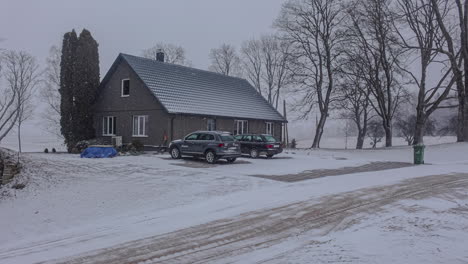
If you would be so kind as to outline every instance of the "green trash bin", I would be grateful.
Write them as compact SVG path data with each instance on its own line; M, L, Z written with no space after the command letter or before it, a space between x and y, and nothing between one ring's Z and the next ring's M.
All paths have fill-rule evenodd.
M413 146L414 152L414 164L418 165L423 164L424 164L424 153L425 145L421 145L423 144L419 145L415 145Z

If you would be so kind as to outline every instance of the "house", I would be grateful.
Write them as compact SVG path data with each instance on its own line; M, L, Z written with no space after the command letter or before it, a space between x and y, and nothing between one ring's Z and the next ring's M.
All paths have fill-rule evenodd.
M119 55L102 81L94 108L95 115L94 120L97 137L110 140L114 136L121 136L124 144L137 139L146 146L158 146L165 145L169 141L180 138L191 132L198 130L216 130L229 131L234 134L249 133L263 133L272 134L281 140L282 134L282 125L286 122L285 118L268 103L246 80L203 70L168 63L164 63L164 53L159 53L155 60L124 54Z

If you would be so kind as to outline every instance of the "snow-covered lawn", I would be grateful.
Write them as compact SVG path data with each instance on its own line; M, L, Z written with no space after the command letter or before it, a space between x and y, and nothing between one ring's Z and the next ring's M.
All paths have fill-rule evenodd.
M254 174L275 175L298 173L308 170L337 168L362 165L375 161L412 162L412 149L408 147L371 150L288 150L273 160L241 158L237 163L206 166L203 161L183 160L171 160L168 155L149 154L108 159L80 159L78 155L32 153L24 154L26 169L16 182L26 182L26 188L19 190L3 187L4 196L0 201L0 263L32 263L66 257L170 232L222 219L235 217L248 212L275 208L305 201L319 204L321 197L359 191L364 188L393 185L412 178L431 175L449 175L455 173L468 173L468 144L430 145L426 150L426 161L430 165L322 178L293 183L280 182L249 176ZM334 230L324 235L315 235L313 239L291 238L276 245L233 258L233 262L244 263L267 260L274 263L307 263L336 262L336 256L343 256L342 261L377 263L463 263L468 257L462 245L468 244L468 197L468 191L461 189L457 198L452 193L416 200L403 199L387 205L381 210L367 214L361 212L354 217L360 220L344 228ZM413 225L430 225L430 232ZM435 248L441 251L438 258L431 257ZM409 258L410 252L418 252ZM453 210L463 213L452 214ZM276 249L280 244L283 250Z
M346 139L345 137L330 137L324 136L321 141L320 146L322 148L339 149L343 149L347 148L350 149L354 149L356 145L356 136L351 136ZM424 136L424 143L427 145L431 145L448 143L452 143L456 142L456 136L441 136L443 137L435 136ZM300 148L311 148L314 139L297 139L297 146ZM407 146L407 142L401 137L393 137L392 142L394 146ZM371 148L371 143L369 139L365 137L364 148ZM383 138L382 141L377 144L377 147L381 147L385 146L385 138Z

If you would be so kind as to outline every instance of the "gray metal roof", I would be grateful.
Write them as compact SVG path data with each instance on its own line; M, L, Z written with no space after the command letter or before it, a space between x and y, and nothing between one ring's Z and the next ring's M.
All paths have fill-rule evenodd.
M244 79L231 77L216 73L139 57L125 54L119 54L130 66L163 105L169 113L178 113L229 117L278 121L287 121Z

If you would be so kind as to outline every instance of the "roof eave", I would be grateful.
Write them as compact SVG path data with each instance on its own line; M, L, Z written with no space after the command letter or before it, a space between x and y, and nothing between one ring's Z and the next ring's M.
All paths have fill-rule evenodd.
M242 117L236 116L232 116L211 114L200 114L192 113L180 112L168 111L169 114L176 115L185 115L192 116L209 117L230 118L234 119L251 120L259 120L277 122L287 123L289 122L285 119L280 119L260 118Z

